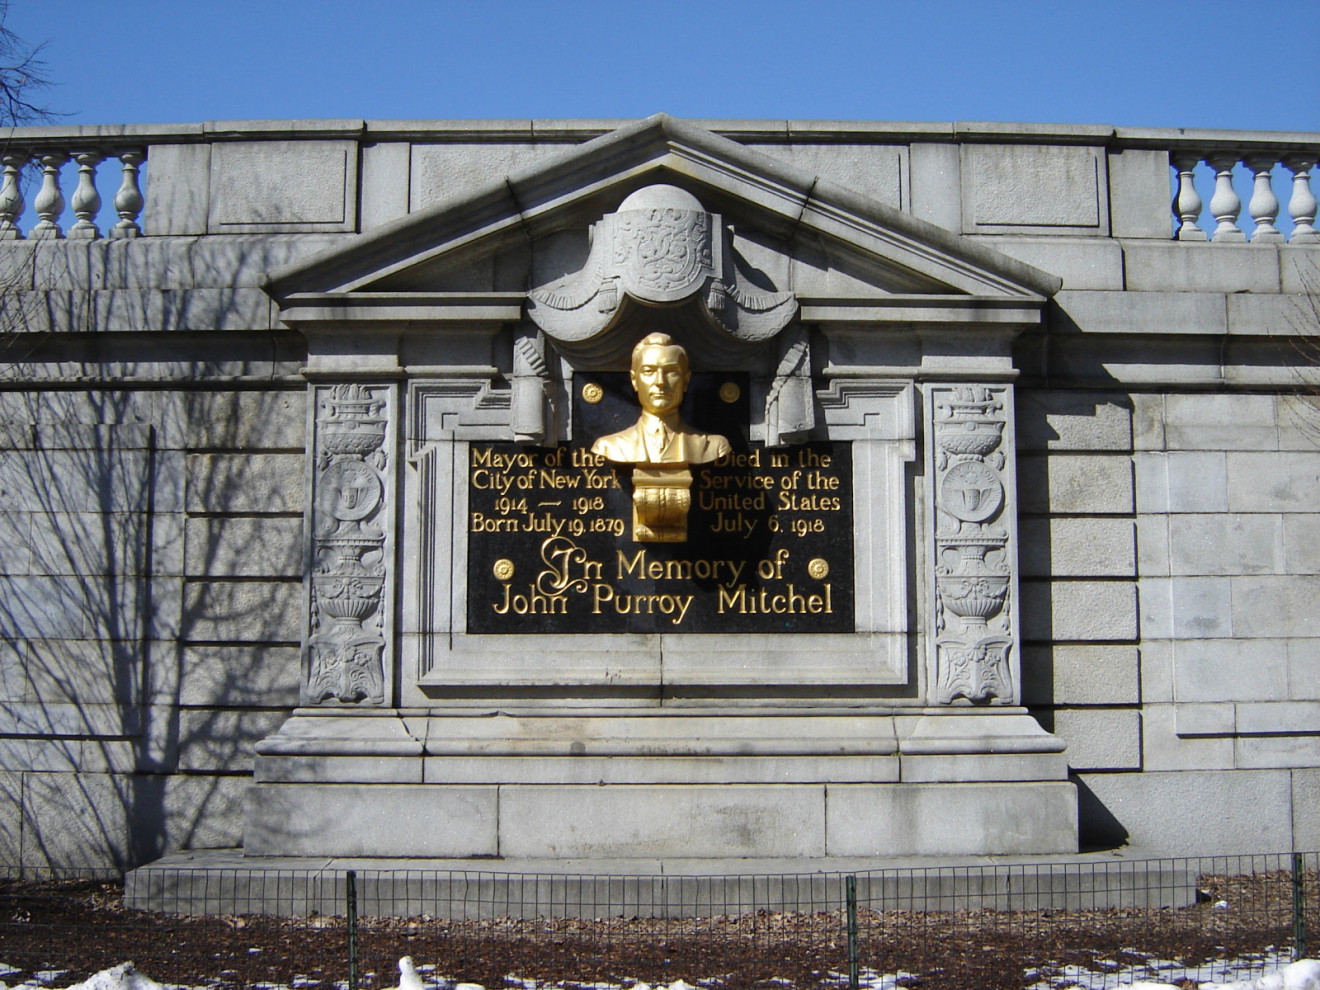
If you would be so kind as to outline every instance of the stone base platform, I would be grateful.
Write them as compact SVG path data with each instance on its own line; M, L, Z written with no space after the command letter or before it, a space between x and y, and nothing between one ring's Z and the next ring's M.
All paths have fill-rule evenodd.
M1025 855L1076 852L1078 831L1076 787L1068 780L1062 743L1020 708L949 713L779 712L631 712L452 715L378 713L369 717L301 711L257 747L255 782L246 797L244 847L248 856L284 856L544 859L549 861L621 859L812 859L853 856Z
M1146 858L1138 849L1068 855L1011 857L841 857L553 860L543 859L390 859L244 856L240 850L179 852L127 874L124 899L127 907L178 914L344 915L348 871L353 870L359 915L454 919L562 917L697 917L757 911L835 911L845 904L845 877L855 875L859 906L876 910L1067 910L1133 907L1183 907L1196 901L1195 867L1175 860Z

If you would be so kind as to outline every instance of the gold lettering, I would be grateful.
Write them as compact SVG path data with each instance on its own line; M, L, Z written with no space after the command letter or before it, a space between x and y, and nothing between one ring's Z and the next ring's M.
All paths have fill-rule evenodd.
M616 550L618 567L617 578L622 580L626 574L632 574L635 570L639 577L644 575L646 549L639 549L630 561L626 561L625 555L622 550Z
M738 585L736 591L731 591L722 586L718 590L717 610L719 614L723 614L727 611L733 611L736 606L737 613L746 614L746 602L747 594L745 585Z

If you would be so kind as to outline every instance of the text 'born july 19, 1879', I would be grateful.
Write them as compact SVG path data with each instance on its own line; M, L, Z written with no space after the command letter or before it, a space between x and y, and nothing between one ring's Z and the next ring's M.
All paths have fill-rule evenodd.
M850 444L817 442L777 451L756 447L693 468L687 540L680 543L640 543L631 538L631 471L575 445L531 449L503 443L471 444L467 458L468 633L753 632L850 632L854 631L852 473Z

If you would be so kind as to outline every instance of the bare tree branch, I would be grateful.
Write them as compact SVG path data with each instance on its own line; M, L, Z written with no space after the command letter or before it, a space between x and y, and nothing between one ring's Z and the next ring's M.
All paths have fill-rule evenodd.
M42 57L47 43L30 44L5 26L9 8L9 0L0 0L0 126L19 126L50 121L56 114L48 107L34 101L34 92L48 88L53 84L46 74L46 64Z

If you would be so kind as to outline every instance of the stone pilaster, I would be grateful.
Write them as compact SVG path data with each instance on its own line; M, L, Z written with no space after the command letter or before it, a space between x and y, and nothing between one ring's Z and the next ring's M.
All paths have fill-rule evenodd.
M931 385L927 391L927 506L931 532L930 607L932 635L928 637L931 666L927 696L932 703L945 705L960 701L1014 706L1020 702L1015 466L1011 385Z
M310 456L308 607L304 651L303 704L387 705L393 693L394 554L396 387L389 384L318 383L311 385L313 428Z

